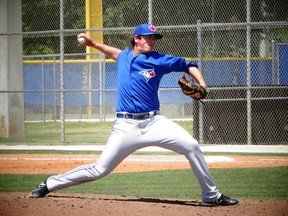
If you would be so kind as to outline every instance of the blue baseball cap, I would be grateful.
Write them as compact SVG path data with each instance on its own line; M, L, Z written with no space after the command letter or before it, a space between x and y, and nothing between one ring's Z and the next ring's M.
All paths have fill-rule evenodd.
M160 34L158 34L156 28L151 24L141 24L136 27L134 32L134 36L138 36L145 35L143 36L150 35L155 35L156 37L156 39L161 39L163 36Z

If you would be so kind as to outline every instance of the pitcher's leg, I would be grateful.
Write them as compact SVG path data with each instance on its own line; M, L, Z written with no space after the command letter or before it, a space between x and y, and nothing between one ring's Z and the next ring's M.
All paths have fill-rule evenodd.
M46 181L47 187L50 192L60 189L69 187L71 186L80 184L86 182L92 181L102 177L102 175L96 168L96 164L88 164L90 165L85 165L77 167L63 174L56 175L49 177Z
M213 200L218 199L221 195L217 189L215 184L208 169L208 167L204 157L200 149L198 144L197 143L192 151L188 151L188 154L184 153L189 162L192 169L201 187L202 191L202 200L206 202L209 202Z
M208 169L208 167L203 154L196 140L190 136L190 139L187 135L187 137L181 140L182 139L178 140L181 142L182 146L179 148L178 144L174 150L175 151L184 154L186 158L187 158L192 169L194 174L196 177L202 190L202 200L208 202L212 200L214 200L220 197L221 195L217 189ZM177 134L180 134L180 130L179 133ZM173 146L172 149L173 151Z
M217 189L215 184L213 181L207 166L205 159L197 141L185 130L177 124L166 118L160 115L157 120L155 117L155 123L151 124L151 128L147 134L149 136L154 138L154 145L156 145L176 152L180 154L184 154L188 160L193 171L201 187L202 191L202 200L207 201L214 200L220 197L221 195ZM157 131L156 127L157 128L163 128Z
M52 176L48 178L46 182L48 190L51 192L60 189L83 183L92 181L97 180L107 175L118 166L120 162L137 149L137 142L141 143L140 142L141 137L140 137L136 130L133 135L129 131L134 129L134 124L126 124L120 121L114 124L113 130L100 157L98 159L96 163L92 164L85 165L77 167L63 174Z

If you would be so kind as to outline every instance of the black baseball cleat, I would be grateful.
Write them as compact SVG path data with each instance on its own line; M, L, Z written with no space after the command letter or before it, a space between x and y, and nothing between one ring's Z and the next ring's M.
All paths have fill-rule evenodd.
M210 202L202 202L202 205L205 206L223 206L234 205L238 203L238 200L234 199L233 199L222 194L221 197L214 201Z
M47 181L45 181L41 183L33 190L32 191L30 195L30 197L35 198L40 198L45 197L49 192L50 194L50 192L47 187L46 182Z

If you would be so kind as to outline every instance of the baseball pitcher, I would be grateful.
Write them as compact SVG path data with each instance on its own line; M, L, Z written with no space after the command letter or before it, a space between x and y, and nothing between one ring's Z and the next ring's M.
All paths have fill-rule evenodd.
M223 195L218 190L210 174L205 160L198 143L188 132L177 124L170 120L160 114L160 104L158 96L158 90L160 83L162 77L171 72L185 72L187 76L192 76L196 83L189 82L185 77L181 76L178 82L184 94L195 99L200 100L206 96L206 90L207 86L195 62L188 62L183 58L172 56L153 51L158 39L162 39L162 35L157 32L155 26L148 24L141 24L135 28L134 34L131 40L132 48L123 50L114 47L99 43L85 33L78 34L78 38L81 38L81 46L88 46L96 48L110 58L116 61L118 66L117 77L117 83L116 120L109 138L101 155L95 163L77 167L63 174L55 175L48 178L34 189L31 193L31 197L35 198L44 197L49 193L57 190L86 182L97 180L109 174L114 169L128 156L140 148L151 146L156 146L171 150L185 156L189 162L202 190L202 204L210 206L215 205L233 205L238 203L238 201Z

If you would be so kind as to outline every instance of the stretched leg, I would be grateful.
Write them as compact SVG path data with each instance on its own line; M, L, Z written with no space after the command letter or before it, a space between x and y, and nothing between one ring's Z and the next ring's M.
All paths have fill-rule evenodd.
M195 175L201 187L202 191L202 200L208 202L216 199L220 197L221 195L217 189L215 184L213 181L209 171L204 157L197 142L188 132L178 125L170 120L160 115L147 130L147 136L152 137L152 141L151 145L156 145L176 152L180 154L184 154L188 160ZM161 128L161 130L157 130L157 128Z
M117 120L114 125L112 132L106 144L105 148L96 163L80 166L67 172L63 174L52 176L47 179L46 182L47 187L50 192L60 189L69 187L75 185L96 180L101 178L109 174L112 170L118 166L120 162L137 149L137 143L141 143L141 139L140 132L137 128L137 126L131 122Z

